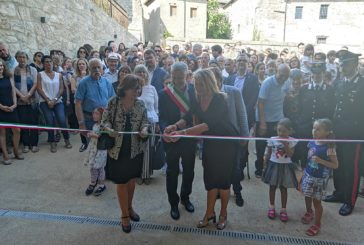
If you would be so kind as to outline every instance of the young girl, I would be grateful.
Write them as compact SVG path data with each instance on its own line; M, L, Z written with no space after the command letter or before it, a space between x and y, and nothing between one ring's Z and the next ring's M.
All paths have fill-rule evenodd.
M275 204L274 206L276 189L279 186L281 194L281 203L282 207L280 213L280 220L284 222L288 221L288 216L286 211L287 195L287 188L296 188L298 184L296 178L293 164L291 158L294 152L294 148L297 143L293 138L289 136L293 131L292 124L288 118L282 118L277 125L277 132L278 136L272 137L268 140L266 153L264 160L264 173L262 179L264 182L270 185L269 194L270 203L268 213L268 218L273 219L276 217ZM287 141L283 140L287 138Z
M301 70L303 74L303 77L307 79L308 77L309 79L310 75L311 64L313 61L314 50L314 46L311 44L307 44L305 47L303 56L302 57L300 62L301 64Z
M332 127L332 122L328 119L319 119L314 122L312 133L314 138L318 141L310 141L308 145L309 149L308 158L308 163L305 169L301 186L302 192L305 196L306 212L300 221L305 224L309 224L315 217L315 224L310 227L306 232L307 235L312 236L317 235L320 230L321 224L321 220L323 209L321 203L325 190L327 181L330 173L330 169L336 169L338 166L338 162L335 149L335 144L331 142L319 141L317 140L331 139L333 138ZM315 216L312 208L312 203L315 209Z
M104 168L106 164L107 154L107 150L97 150L97 143L99 136L100 124L102 116L104 109L102 108L96 108L93 112L92 116L94 121L96 122L93 127L91 132L88 133L88 137L91 138L88 148L89 148L88 152L85 159L85 165L90 165L91 181L90 185L88 187L85 192L87 196L92 194L93 192L95 196L101 195L105 191L106 187L104 183L105 177L105 172ZM96 188L97 184L99 186ZM95 187L96 189L94 193Z

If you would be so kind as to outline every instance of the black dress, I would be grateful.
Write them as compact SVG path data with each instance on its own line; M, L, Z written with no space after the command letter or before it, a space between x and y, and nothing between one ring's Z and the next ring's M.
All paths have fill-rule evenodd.
M238 159L239 142L235 140L224 140L204 139L203 144L203 151L202 160L205 189L207 190L216 189L229 189L232 182L232 173ZM226 101L223 94L215 94L212 99L209 106L206 111L203 111L199 105L194 106L195 115L200 119L201 123L206 123L210 129L203 134L209 135L224 136L238 136L239 134L238 130L233 123L228 120L229 116L229 112Z
M5 106L11 106L14 104L13 101L13 94L11 82L8 78L4 77L0 79L0 104L4 105ZM14 123L18 123L18 115L16 109L12 112L6 112L2 110L0 110L0 122Z
M140 177L142 171L143 161L143 153L139 154L132 159L130 158L131 154L131 134L124 134L121 148L117 160L113 159L114 158L109 158L108 165L108 169L109 179L116 184L126 184L130 180L134 178ZM130 112L126 116L125 131L129 132L132 128L130 120Z

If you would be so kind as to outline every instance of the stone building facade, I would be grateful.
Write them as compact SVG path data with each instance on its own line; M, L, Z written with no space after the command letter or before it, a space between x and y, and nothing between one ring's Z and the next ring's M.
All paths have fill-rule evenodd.
M206 38L207 18L207 0L146 0L143 7L144 13L144 20L145 40L155 43L160 43L163 37L171 36L175 38L180 38L187 40L194 38Z
M322 46L333 48L337 48L343 45L348 45L358 49L364 49L364 0L263 0L231 0L222 7L223 11L228 14L232 24L233 40L264 41L287 42L300 42L318 44Z
M30 1L26 0L0 0L0 40L9 44L11 53L15 53L19 49L32 53L39 50L47 53L52 49L62 49L69 57L74 57L77 50L83 44L88 43L97 49L102 45L106 45L109 40L114 40L117 42L123 42L129 45L138 41L135 37L129 34L126 28L121 25L108 15L97 5L92 0L34 0Z

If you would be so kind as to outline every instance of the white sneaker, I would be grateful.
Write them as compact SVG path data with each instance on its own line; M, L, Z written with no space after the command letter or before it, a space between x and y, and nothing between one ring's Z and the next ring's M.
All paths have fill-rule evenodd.
M22 152L24 153L28 153L30 149L29 150L29 146L24 146Z

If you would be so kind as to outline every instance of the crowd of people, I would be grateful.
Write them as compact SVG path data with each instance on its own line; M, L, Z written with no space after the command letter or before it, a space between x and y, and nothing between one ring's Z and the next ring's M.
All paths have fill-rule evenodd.
M158 44L147 48L141 42L128 48L122 43L110 41L107 46L101 46L98 50L87 44L79 48L75 58L68 57L60 50L51 50L50 54L34 53L32 63L27 53L21 50L12 55L6 43L0 41L0 122L51 126L70 130L47 130L51 153L55 153L62 134L67 149L71 148L70 131L81 128L79 152L87 151L85 164L90 166L90 183L84 194L99 196L106 190L105 177L116 184L123 232L131 232L130 220L137 222L141 219L132 206L136 182L150 184L153 170L163 168L166 173L166 185L171 217L176 220L180 219L179 202L190 212L195 212L191 198L197 148L202 152L203 178L207 193L205 217L196 226L200 228L207 227L211 220L220 231L226 227L230 187L234 192L236 204L241 207L244 203L241 182L244 178L244 169L248 163L249 154L247 141L225 141L209 138L201 140L183 135L248 136L254 135L265 139L255 141L256 156L255 167L255 176L269 185L269 206L267 216L271 219L276 218L275 193L278 187L281 193L281 206L279 217L283 223L289 220L286 208L289 188L299 188L304 196L306 211L302 218L303 224L315 223L305 232L312 237L320 232L323 209L321 201L343 203L339 211L341 216L352 214L358 194L363 194L360 178L364 173L364 155L362 151L363 142L350 142L364 139L364 115L361 111L364 100L364 63L359 59L360 55L352 52L345 46L340 51L316 52L313 45L300 43L296 50L284 49L278 53L269 49L259 51L248 48L239 50L235 59L225 58L223 48L219 45L204 48L200 43L169 46L164 49ZM38 152L39 133L34 130L14 128L8 130L0 127L0 143L5 166L12 163L10 146L12 146L15 159L22 160L29 151ZM326 195L325 191L328 179L333 174L335 192L331 195ZM108 148L101 144L102 132L107 132ZM220 198L221 204L217 222L215 211L215 203ZM178 194L178 176L182 172L181 190ZM349 142L333 142L333 138L349 140ZM302 178L297 175L297 168L303 172ZM162 140L154 134L163 134ZM119 132L140 132L131 134Z

